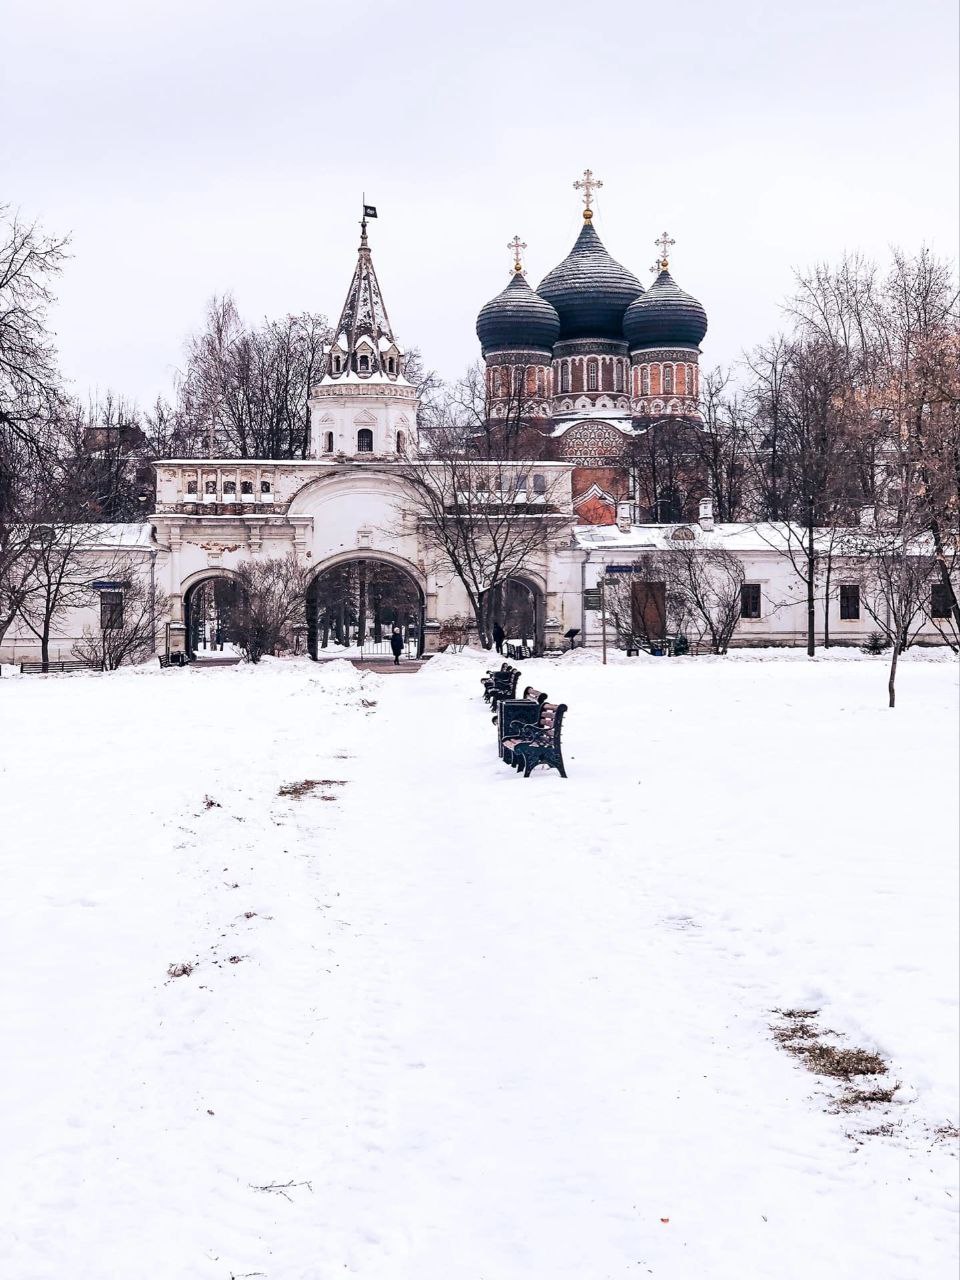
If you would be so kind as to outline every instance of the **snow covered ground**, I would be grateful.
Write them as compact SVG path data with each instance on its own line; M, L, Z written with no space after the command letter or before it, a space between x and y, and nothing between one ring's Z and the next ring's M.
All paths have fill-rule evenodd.
M738 653L728 659L633 660L602 669L591 653L522 664L523 679L571 705L565 736L569 780L543 772L524 782L497 761L494 730L478 696L483 659L444 656L402 681L298 660L249 667L0 680L2 1133L0 1276L14 1280L228 1280L232 1277L401 1280L614 1280L634 1276L723 1280L934 1280L956 1274L957 1146L942 1130L957 1123L957 667L911 654L900 668L898 710L885 708L885 660ZM881 1052L900 1086L891 1104L838 1112L840 1085L812 1074L773 1039L774 1009L811 1008L842 1044Z

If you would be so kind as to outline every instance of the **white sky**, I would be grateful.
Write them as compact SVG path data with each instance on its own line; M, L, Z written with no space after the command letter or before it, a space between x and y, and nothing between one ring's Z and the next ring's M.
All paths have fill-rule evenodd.
M656 236L666 227L677 240L670 263L677 281L704 301L710 320L703 361L729 361L775 328L792 269L856 249L881 257L892 242L956 256L958 235L957 18L956 0L727 0L687 0L671 7L642 0L454 3L328 0L0 0L0 198L74 239L54 318L65 372L77 393L112 387L146 403L165 390L211 294L230 289L248 319L310 309L336 320L354 263L361 191L381 212L371 229L375 261L397 336L448 377L477 356L475 313L509 278L507 242L517 231L526 242L531 284L566 255L580 227L580 205L571 184L588 165L603 179L595 222L608 250L647 284Z

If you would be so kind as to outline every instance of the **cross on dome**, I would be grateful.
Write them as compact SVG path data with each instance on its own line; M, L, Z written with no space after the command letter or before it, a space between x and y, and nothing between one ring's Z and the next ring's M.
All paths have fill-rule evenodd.
M588 168L584 170L583 178L573 182L574 189L583 191L583 202L585 206L583 217L587 221L591 221L593 214L592 210L593 192L603 186L602 180L595 178L591 169Z
M517 234L512 241L507 244L507 248L511 250L514 258L514 273L520 275L523 271L523 267L521 253L527 246L526 242L522 242Z
M676 243L675 239L671 238L666 230L654 242L660 249L660 268L666 270L668 266L668 249Z

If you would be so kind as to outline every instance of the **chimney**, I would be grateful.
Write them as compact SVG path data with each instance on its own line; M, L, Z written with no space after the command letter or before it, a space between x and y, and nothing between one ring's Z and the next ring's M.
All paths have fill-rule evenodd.
M628 502L618 502L616 510L617 514L617 526L619 531L626 533L630 531L632 524L631 504Z
M712 532L714 528L713 503L711 498L705 498L700 501L699 508L699 521L701 528L704 532Z

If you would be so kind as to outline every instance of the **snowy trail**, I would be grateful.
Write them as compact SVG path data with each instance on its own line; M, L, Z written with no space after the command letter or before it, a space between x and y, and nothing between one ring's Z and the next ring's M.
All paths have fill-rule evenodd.
M16 1049L2 1064L6 1167L0 1191L0 1275L32 1280L56 1276L308 1280L355 1274L368 1280L610 1280L649 1274L668 1280L877 1276L881 1280L952 1276L956 1245L956 1151L931 1132L956 1110L955 859L943 811L903 803L872 813L863 801L889 773L908 796L956 777L956 675L949 667L907 667L895 724L874 697L875 670L702 663L607 672L574 664L525 664L529 679L572 703L565 744L571 779L544 772L525 782L500 765L475 663L398 679L361 676L346 666L151 674L8 685L0 779L17 839L1 851L8 895L0 924L1 1015ZM770 1009L812 999L853 1042L882 1048L904 1088L894 1135L860 1140L855 1118L828 1113L824 1088L770 1040ZM812 813L791 807L795 775L814 749L823 777ZM151 727L148 746L129 731L131 702ZM321 784L300 798L278 793L304 778ZM193 961L191 976L166 980L168 963ZM97 749L79 749L95 716ZM56 803L37 802L57 777Z
M809 1107L810 1081L771 1048L766 1022L781 991L762 954L742 955L735 921L718 935L687 915L683 888L641 856L631 871L608 861L603 821L622 833L622 786L596 798L596 838L587 848L571 834L583 830L583 796L553 773L525 783L497 764L490 714L479 707L473 672L453 696L448 681L388 682L381 697L384 717L395 730L376 737L363 762L381 802L356 789L343 814L342 849L379 848L378 857L356 866L342 904L359 934L353 957L353 1004L361 1027L380 1027L375 1053L354 1057L360 1091L383 1102L360 1129L351 1168L372 1151L358 1195L365 1205L366 1243L347 1256L359 1274L443 1277L461 1260L466 1274L604 1276L646 1272L671 1276L849 1274L874 1254L880 1275L909 1277L916 1263L915 1242L902 1242L904 1183L882 1184L843 1140L843 1123ZM805 1239L793 1262L783 1255L798 1231ZM850 1182L860 1185L860 1197L840 1194ZM921 1179L908 1158L900 1175ZM764 1157L745 1167L744 1150Z

